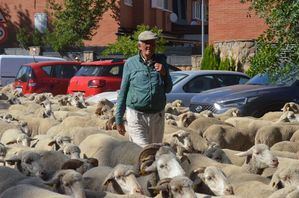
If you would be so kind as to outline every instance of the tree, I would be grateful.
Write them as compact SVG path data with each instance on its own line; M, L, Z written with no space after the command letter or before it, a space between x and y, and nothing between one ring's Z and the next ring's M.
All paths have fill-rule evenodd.
M212 45L211 45L207 47L204 52L204 55L201 62L201 69L204 70L218 70L220 61L220 58L218 53L216 53Z
M150 28L149 26L145 25L138 25L136 30L132 35L128 35L120 36L115 43L111 44L109 44L107 48L101 53L104 55L117 54L121 54L125 57L127 58L131 56L136 55L138 52L137 44L138 40L138 36L141 32L146 30L150 30L157 34L159 38L157 42L157 44L156 51L159 53L163 53L165 50L165 46L166 42L164 38L162 37L161 36L162 30L155 27L151 29Z
M241 2L250 2L250 10L254 10L260 18L264 19L265 23L268 25L268 29L262 34L258 40L258 48L256 54L251 61L252 66L249 71L250 76L268 70L270 74L281 75L287 75L286 71L289 71L293 68L298 67L299 61L299 4L298 0L287 0L289 1L281 0L241 0Z
M48 4L50 9L50 13L52 17L52 27L48 31L46 38L47 43L56 51L61 52L70 48L77 47L81 46L84 40L91 40L91 39L99 25L98 21L99 22L102 18L103 13L106 12L110 5L111 1L101 0L65 0L61 3L55 2L58 0L48 0Z

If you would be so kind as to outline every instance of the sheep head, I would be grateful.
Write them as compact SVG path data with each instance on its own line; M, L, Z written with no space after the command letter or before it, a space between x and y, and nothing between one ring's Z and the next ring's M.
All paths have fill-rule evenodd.
M208 166L208 167L199 168L192 171L190 178L194 178L192 179L194 180L198 179L204 182L213 193L218 196L229 195L230 195L234 194L232 186L228 180L226 175L222 172L222 170L216 167L212 166Z
M116 193L133 194L143 194L143 191L136 178L137 174L137 171L133 166L129 165L118 164L107 176L104 180L102 186L104 186L104 190L107 190L109 185L113 188Z

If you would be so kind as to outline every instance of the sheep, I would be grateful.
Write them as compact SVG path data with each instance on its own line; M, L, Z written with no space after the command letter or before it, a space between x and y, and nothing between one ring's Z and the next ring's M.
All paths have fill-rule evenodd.
M112 102L106 99L102 99L104 100L100 100L97 105L96 109L95 114L101 116L99 115L103 115L107 113L109 114L113 112L109 112L113 109L114 105Z
M72 197L84 198L86 197L85 194L83 184L83 178L81 174L73 170L60 170L55 173L55 174L51 179L43 183L50 185L54 185L56 189L55 190L56 192L69 195Z
M204 151L204 153L203 154L208 157L220 163L231 164L232 164L232 162L228 156L226 154L219 146L220 145L215 144L210 146Z
M69 158L62 153L58 151L41 151L37 152L31 151L24 151L15 156L9 157L11 158L6 159L6 162L12 165L16 165L16 168L21 172L26 175L31 176L36 176L41 178L44 180L46 180L52 176L55 172L61 168L62 164L64 164L68 159Z
M199 168L195 170L193 170L190 176L191 180L192 178L195 183L197 183L195 191L198 192L208 194L216 195L220 196L225 195L230 195L234 194L233 189L225 174L221 169L214 166L209 166L207 167ZM202 187L202 183L203 181L206 186ZM204 189L207 188L209 189Z
M272 151L284 151L296 153L299 151L299 142L282 141L280 142L279 142L273 145L271 148Z
M285 111L281 116L276 122L299 122L299 116L298 112L296 115L293 111Z
M185 172L178 161L174 152L170 147L166 146L161 146L155 155L155 159L153 163L149 166L145 168L145 172L152 172L157 171L160 179L171 178L177 176L184 176Z
M220 119L218 120L224 121L229 118L232 117L237 117L241 115L240 110L236 108L231 108L229 109L223 113L222 114L218 114L214 115L214 117Z
M81 174L83 174L87 171L93 168L98 166L98 160L94 158L87 158L85 155L83 159L71 159L66 161L61 167L61 169L71 169L75 170Z
M255 144L266 144L270 147L274 145L276 143L283 141L290 140L293 134L299 129L299 125L293 124L276 124L276 125L260 127L262 128L258 129L255 138Z
M180 127L188 127L193 121L197 119L196 115L194 113L190 112L185 112L187 113L183 113L179 115L176 122L177 122L177 126Z
M191 130L196 132L200 135L204 135L203 134L208 127L215 124L221 124L228 125L228 124L216 118L206 117L199 117L191 123L188 127L188 129L192 129Z
M51 106L51 102L47 99L45 100L40 104L44 107L44 111L42 113L42 117L45 118L54 118L52 119L56 120L56 118L54 114Z
M265 113L262 117L259 118L262 120L271 121L275 122L276 121L282 116L283 112L281 111L272 111L274 112L269 112Z
M18 171L14 169L7 167L0 167L0 191L1 193L5 191L7 189L11 187L15 186L19 184L28 184L43 188L47 189L48 188L47 186L43 184L43 182L40 178L34 177L27 177L22 174Z
M87 155L89 157L93 157L99 160L99 165L108 166L113 167L120 163L131 165L136 164L138 161L139 154L143 148L132 142L122 141L117 139L108 135L108 134L101 133L99 134L94 134L87 137L80 143L79 147L82 153Z
M283 197L290 198L295 198L299 197L299 191L298 187L294 186L290 186L290 187L283 188L272 193L269 197L270 198L279 198Z
M218 144L221 148L224 148L236 150L245 150L249 148L253 145L249 142L247 136L244 135L240 132L234 127L231 126L214 124L206 129L203 135L203 139L204 138L209 142L214 142Z
M193 145L193 142L197 142L198 141L195 141L199 139L199 134L197 139L195 140L191 141L191 133L193 132L189 132L182 130L180 130L170 135L169 139L167 141L167 137L164 138L164 142L168 142L172 148L173 148L176 153L179 159L183 157L183 153L188 153L197 152L199 151L195 149Z
M40 198L42 195L42 197L53 198L71 198L71 196L64 195L48 190L34 186L25 184L20 184L22 185L17 185L10 188L9 188L0 194L0 197L3 198Z
M298 104L293 102L288 102L290 103L287 103L283 106L281 110L284 112L289 111L293 111L295 113L299 113L299 106Z
M290 139L291 142L299 142L299 129L295 131Z
M0 162L3 163L3 166L7 165L6 164L5 160L4 159L7 153L7 149L5 145L1 143L0 144Z
M294 186L298 186L299 184L299 172L298 165L299 165L297 160L293 160L287 159L282 160L282 158L280 158L281 164L274 173L270 184L274 189L278 189L286 187Z
M160 195L164 198L169 197L178 198L183 197L194 198L197 196L192 188L193 183L188 177L182 176L175 176L177 177L169 178L168 178L161 180L160 181L157 185L157 186L150 188L157 191L161 191Z
M277 167L279 163L277 157L270 151L268 146L264 144L257 144L252 147L248 150L243 152L237 153L236 155L241 157L246 156L246 158L245 162L242 167L250 173L258 174L262 174L263 170L268 167Z
M258 198L262 198L270 196L274 191L270 186L257 181L246 181L244 182L240 181L237 183L232 183L234 192L237 197L247 198L251 198L253 197Z
M96 167L89 170L83 174L84 184L85 188L88 189L100 192L102 191L106 191L121 194L129 194L142 193L142 189L139 184L135 176L137 173L133 166L129 165L118 164L116 167L112 168L105 166Z
M30 146L30 141L32 140L28 135L24 133L19 129L7 129L3 134L1 138L1 142L6 145L17 143L22 143L22 145L26 146Z

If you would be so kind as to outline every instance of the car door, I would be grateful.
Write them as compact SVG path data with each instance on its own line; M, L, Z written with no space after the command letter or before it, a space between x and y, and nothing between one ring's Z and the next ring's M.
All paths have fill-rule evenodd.
M216 88L220 86L218 80L213 77L215 76L211 75L201 75L193 78L189 81L182 85L181 92L177 93L171 93L167 95L167 99L168 101L172 101L176 99L182 100L184 106L189 106L191 98L198 93L214 88Z
M39 76L38 80L40 81L38 83L40 88L40 92L49 92L54 94L53 91L55 87L56 83L55 75L54 77L53 75L54 69L54 65L44 65L46 66L42 66L41 69L43 72L43 76Z

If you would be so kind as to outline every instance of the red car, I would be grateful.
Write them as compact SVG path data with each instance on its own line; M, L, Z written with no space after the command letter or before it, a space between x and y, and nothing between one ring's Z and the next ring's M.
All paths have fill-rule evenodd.
M42 62L25 64L21 66L16 76L14 84L15 88L20 90L23 94L49 92L55 95L62 94L66 94L68 86L70 80L74 75L81 67L81 62L63 61L48 61L46 62Z
M103 92L110 91L115 91L120 89L121 82L122 78L123 68L125 61L122 59L115 59L111 60L103 60L99 61L89 62L82 63L80 69L71 80L67 92L71 94L78 92L83 92L85 97L95 95Z

